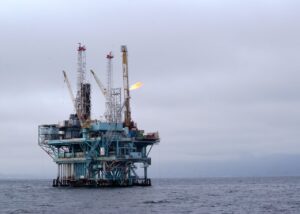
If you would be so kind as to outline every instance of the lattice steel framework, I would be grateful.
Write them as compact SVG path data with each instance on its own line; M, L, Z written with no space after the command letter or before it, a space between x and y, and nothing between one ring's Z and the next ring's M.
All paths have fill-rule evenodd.
M112 62L113 56L111 51L106 57L107 59L107 78L106 95L106 111L105 115L107 122L113 122L113 112L112 105L113 107L112 98L113 78L113 71Z
M41 148L54 160L58 167L57 172L57 177L53 181L53 186L127 186L136 185L151 186L151 181L147 175L147 169L151 162L151 158L148 156L153 145L159 142L160 138L157 132L149 133L145 134L143 130L138 129L131 120L130 114L128 80L127 55L127 51L126 46L122 46L123 54L123 70L125 101L122 106L121 94L122 88L113 88L112 61L112 54L107 55L107 88L105 89L102 84L99 84L102 92L106 98L107 106L107 121L90 120L90 84L86 82L85 75L86 64L85 59L85 54L86 48L79 43L78 52L78 60L77 95L74 102L76 107L76 114L71 114L69 119L58 124L40 125L38 143ZM135 172L136 164L142 164L144 169L144 175L140 176ZM124 124L122 120L122 110L124 106L126 119ZM71 87L68 87L73 101L74 99L72 92ZM63 72L69 86L70 85L65 72ZM93 71L97 83L100 83Z
M86 47L81 45L79 42L79 46L77 50L78 52L78 60L77 65L78 63L77 74L77 88L76 105L77 111L80 115L79 116L83 121L81 122L84 122L90 119L91 107L91 102L90 98L91 90L90 84L86 82Z

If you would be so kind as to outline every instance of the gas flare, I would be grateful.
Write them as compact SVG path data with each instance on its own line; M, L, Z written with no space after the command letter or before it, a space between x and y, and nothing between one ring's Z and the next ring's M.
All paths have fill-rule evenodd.
M136 83L132 85L131 85L129 90L134 90L139 88L144 84L142 82L138 82Z

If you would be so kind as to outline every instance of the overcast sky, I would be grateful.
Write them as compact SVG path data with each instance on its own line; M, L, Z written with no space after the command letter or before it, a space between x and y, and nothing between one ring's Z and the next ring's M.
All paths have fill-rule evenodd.
M155 177L282 175L300 175L300 131L300 0L254 0L232 1L216 0L174 1L152 1L122 0L100 1L53 0L49 1L19 0L2 0L0 4L0 73L1 77L0 92L1 103L0 108L0 175L13 176L54 178L56 174L56 167L52 160L39 148L37 140L38 125L55 123L67 119L73 108L61 71L66 70L75 89L77 55L76 50L78 41L87 46L87 69L94 69L104 81L106 65L106 53L113 50L115 85L121 86L121 60L120 45L127 45L129 53L129 76L130 84L140 80L145 85L140 89L132 92L132 114L139 127L147 132L160 131L161 143L153 148L150 176ZM104 99L91 76L87 75L92 85L92 118L98 118L104 113Z

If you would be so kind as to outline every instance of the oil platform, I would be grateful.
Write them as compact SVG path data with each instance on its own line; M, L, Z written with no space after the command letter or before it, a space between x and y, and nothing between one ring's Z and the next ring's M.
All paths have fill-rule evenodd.
M147 170L151 162L149 154L154 144L158 143L160 139L158 132L145 134L144 131L137 128L137 124L131 119L130 100L130 89L140 86L137 83L130 88L128 75L128 55L126 46L121 46L123 78L123 88L124 96L122 100L122 88L114 88L113 83L112 61L114 57L111 52L107 56L107 81L105 86L92 69L91 72L96 82L105 98L105 103L106 109L104 115L104 119L91 119L91 85L86 79L86 47L79 44L78 50L77 91L74 96L67 74L63 71L64 79L68 87L69 93L74 106L74 113L70 114L69 119L57 124L39 125L38 130L38 144L54 161L57 165L57 175L53 182L53 187L66 186L92 186L96 187L113 186L132 186L136 185L145 186L151 186L151 180L147 175ZM138 175L137 168L139 165L142 169L143 175Z

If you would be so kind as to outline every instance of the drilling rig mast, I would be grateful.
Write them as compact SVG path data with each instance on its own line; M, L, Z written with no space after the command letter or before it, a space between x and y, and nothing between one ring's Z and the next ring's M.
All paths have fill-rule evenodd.
M79 111L80 116L84 122L88 122L90 120L90 116L91 110L90 112L91 106L90 95L91 91L90 84L86 82L86 47L81 45L79 42L79 46L77 50L78 52L78 58L77 79L77 86L76 107L78 113ZM86 123L87 127L89 125Z

